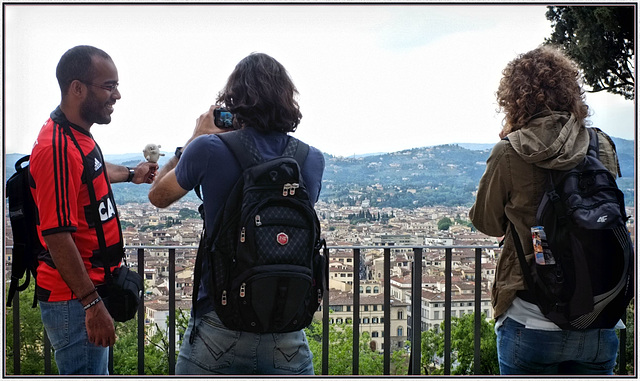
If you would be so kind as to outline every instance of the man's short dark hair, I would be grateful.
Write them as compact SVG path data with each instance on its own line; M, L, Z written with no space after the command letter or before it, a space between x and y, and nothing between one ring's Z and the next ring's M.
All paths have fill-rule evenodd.
M56 75L61 91L63 97L67 92L72 81L77 80L87 82L91 81L95 74L93 72L92 57L97 56L111 60L110 56L102 50L89 45L82 45L71 48L63 54L56 68Z
M283 65L268 55L261 53L253 53L238 63L218 97L218 103L223 103L235 115L234 122L238 128L242 125L249 126L262 131L268 131L291 132L295 131L302 117L295 97L298 93L296 88Z

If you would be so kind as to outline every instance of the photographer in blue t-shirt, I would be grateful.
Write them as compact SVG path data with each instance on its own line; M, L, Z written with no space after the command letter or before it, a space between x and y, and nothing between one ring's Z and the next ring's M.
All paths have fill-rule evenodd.
M266 54L253 53L238 63L218 97L216 104L198 118L193 135L160 170L149 194L150 203L163 209L181 198L197 186L201 186L204 203L206 230L211 231L215 218L242 172L232 153L217 135L233 129L244 129L253 140L262 157L267 160L281 155L290 138L288 134L296 130L302 116L295 98L297 90L285 69L279 62ZM192 313L176 366L176 374L314 374L311 354L304 331L274 334L270 333L262 334L229 330L221 323L207 294L208 264L202 261L202 280L198 294L196 316ZM311 199L315 203L319 196L324 165L323 155L318 149L311 147L301 170Z

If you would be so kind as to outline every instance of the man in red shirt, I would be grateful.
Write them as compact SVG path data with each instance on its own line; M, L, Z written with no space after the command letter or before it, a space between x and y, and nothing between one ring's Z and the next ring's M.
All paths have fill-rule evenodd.
M48 252L39 261L37 273L37 293L44 325L55 352L55 358L60 374L108 374L108 347L115 343L115 333L113 321L95 287L105 281L104 261L112 269L119 265L123 255L123 243L118 216L110 183L129 181L137 184L153 182L158 164L145 162L130 168L105 162L99 147L89 132L92 124L110 124L114 104L120 99L117 70L111 58L102 50L89 46L77 46L66 52L59 61L56 72L62 95L61 102L42 128L35 143L30 160L31 189L38 211L40 237ZM86 186L90 180L95 198L90 196L91 187Z

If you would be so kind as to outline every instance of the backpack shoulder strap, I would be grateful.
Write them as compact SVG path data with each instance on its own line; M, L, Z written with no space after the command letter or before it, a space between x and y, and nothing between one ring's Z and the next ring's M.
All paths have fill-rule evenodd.
M589 145L587 154L596 158L599 159L599 143L597 133L595 129L593 128L586 127L587 130L589 135Z
M240 164L243 170L259 163L263 161L251 138L242 129L216 135L228 147L232 154ZM194 190L197 196L201 200L203 200L201 187L199 184L195 186ZM203 216L202 211L201 212L201 216Z
M241 165L242 170L264 161L250 136L243 130L239 130L217 135L227 146ZM298 163L302 168L310 149L307 144L291 136L281 156L293 157Z
M28 163L30 159L30 155L26 155L16 161L15 165L14 165L16 172L20 172L20 171L25 169L22 164L26 162Z
M511 231L514 244L516 250L522 273L527 288L524 292L518 291L519 296L524 297L528 299L525 295L532 297L534 301L536 297L536 292L534 287L535 283L532 276L530 267L526 260L523 247L517 231L513 222L509 221Z
M86 157L73 133L68 125L60 125L72 141L82 157L83 168L83 176L86 182L92 208L96 210L100 209L92 179L88 176L86 161L87 161ZM105 273L105 280L110 281L112 277L108 260L106 240L101 220L98 214L93 213L94 221L101 259L103 260L103 266ZM123 244L122 232L119 220L118 221L118 229L120 232L120 240ZM105 167L103 170L103 175L107 184L109 181ZM111 195L111 190L109 190L109 194ZM101 151L100 154L102 156Z
M290 156L294 158L297 162L300 168L302 168L306 159L310 149L309 145L293 137L290 137L289 141L283 153L283 156Z
M232 131L227 133L219 134L218 136L229 149L240 164L243 170L259 163L263 161L263 159L250 136L242 129L240 130Z
M588 129L590 134L590 147L593 140L595 141L594 148L597 155L595 157L599 159L599 138L598 133L601 133L601 137L604 137L613 151L613 153L616 158L615 162L616 168L616 172L618 177L622 177L622 175L620 167L620 163L617 157L617 151L616 146L611 137L607 134L603 132L600 128L594 127L590 127L586 129Z

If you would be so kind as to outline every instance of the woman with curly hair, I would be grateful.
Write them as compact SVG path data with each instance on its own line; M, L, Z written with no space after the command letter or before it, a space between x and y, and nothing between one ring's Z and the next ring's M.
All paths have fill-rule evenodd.
M548 170L567 170L576 166L585 157L589 143L589 134L586 128L588 111L581 85L580 72L576 64L554 47L543 46L519 56L508 64L504 71L497 93L499 108L505 115L503 128L499 135L502 140L495 145L487 161L486 171L480 181L475 203L470 211L470 218L478 230L491 236L504 237L504 245L497 263L496 276L492 289L492 302L496 324L498 355L501 374L612 374L616 359L618 341L614 328L577 331L562 330L543 315L538 307L528 297L513 238L515 232L520 237L531 237L531 227L536 226L536 212L544 191ZM620 174L614 145L608 135L597 129L600 159L614 177ZM520 239L528 259L533 257L533 243L531 239ZM515 226L516 232L511 231L511 226Z

